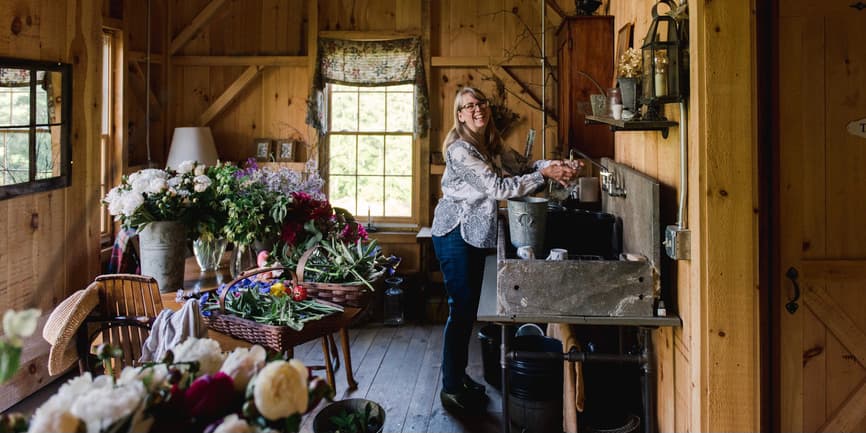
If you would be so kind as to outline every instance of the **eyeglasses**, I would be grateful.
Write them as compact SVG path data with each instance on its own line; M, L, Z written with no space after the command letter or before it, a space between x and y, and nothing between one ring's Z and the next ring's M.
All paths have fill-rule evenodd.
M467 103L460 107L460 110L468 109L470 111L474 111L476 107L481 108L481 109L486 108L489 104L490 103L486 100L482 100L475 103Z

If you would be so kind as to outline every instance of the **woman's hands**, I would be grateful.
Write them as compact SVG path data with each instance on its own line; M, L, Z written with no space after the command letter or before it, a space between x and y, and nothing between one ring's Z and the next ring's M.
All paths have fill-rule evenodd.
M546 178L556 181L565 187L568 187L571 182L576 179L583 165L583 162L578 160L553 160L551 163L541 170L541 174Z

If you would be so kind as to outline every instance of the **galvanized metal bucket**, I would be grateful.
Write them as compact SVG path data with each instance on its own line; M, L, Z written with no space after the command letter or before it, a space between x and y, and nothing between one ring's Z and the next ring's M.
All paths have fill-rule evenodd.
M547 198L527 197L519 198L509 199L507 204L509 228L509 232L511 240L511 244L516 248L524 246L530 246L535 250L536 254L541 254L544 249L548 202Z

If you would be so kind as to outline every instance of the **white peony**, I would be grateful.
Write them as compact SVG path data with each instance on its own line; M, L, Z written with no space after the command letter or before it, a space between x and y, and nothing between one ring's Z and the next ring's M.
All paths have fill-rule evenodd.
M118 386L127 385L136 382L140 382L149 384L148 391L153 391L166 382L169 376L168 366L165 364L154 364L156 365L145 367L134 367L128 366L123 369L117 381Z
M176 172L180 174L184 174L189 172L193 170L195 166L196 162L192 160L188 160L180 163L176 168Z
M209 338L200 339L193 337L189 337L184 341L173 349L174 357L174 362L187 362L198 361L200 366L199 371L203 374L213 374L217 372L223 364L224 356L218 342Z
M265 366L255 379L254 396L254 402L260 413L269 420L279 420L297 413L302 413L306 411L308 403L308 388L306 376L302 376L298 369L284 361L273 361Z
M253 433L254 431L247 423L245 420L241 419L235 414L231 414L224 418L217 428L212 433Z
M220 370L233 378L235 389L239 391L245 390L251 378L264 366L266 359L266 352L264 348L258 345L255 345L250 348L237 348L228 355L223 364Z
M124 193L121 203L121 213L126 216L132 216L144 203L144 198L142 194L134 191L128 191L125 195Z
M37 325L38 319L41 313L40 309L30 309L19 311L9 309L3 314L3 331L6 337L14 341L26 338L34 333Z
M27 433L76 433L80 431L84 431L85 427L82 420L74 416L67 410L60 410L48 416L36 416L32 419Z
M205 175L199 175L194 177L194 190L197 192L202 192L208 189L212 183L211 179Z
M123 386L114 387L109 381L107 386L95 387L75 400L69 409L72 414L86 422L88 429L88 433L98 433L116 421L131 415L142 405L146 396L146 391L142 382L136 382Z
M207 166L202 164L197 164L194 170L194 175L196 176L200 176L205 174Z

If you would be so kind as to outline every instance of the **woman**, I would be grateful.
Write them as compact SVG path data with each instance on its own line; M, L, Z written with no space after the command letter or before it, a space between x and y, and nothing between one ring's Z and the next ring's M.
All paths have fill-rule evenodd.
M465 411L479 409L485 401L485 388L466 375L469 341L476 316L480 294L486 249L496 246L498 200L526 196L545 186L545 179L552 179L565 185L577 176L580 167L576 163L559 161L537 161L530 165L518 153L504 145L492 121L492 112L487 99L480 90L465 86L457 94L454 101L454 125L443 142L443 153L446 165L441 184L443 195L435 209L432 230L434 249L444 277L449 306L449 314L444 333L442 370L443 386L440 396L443 407Z

